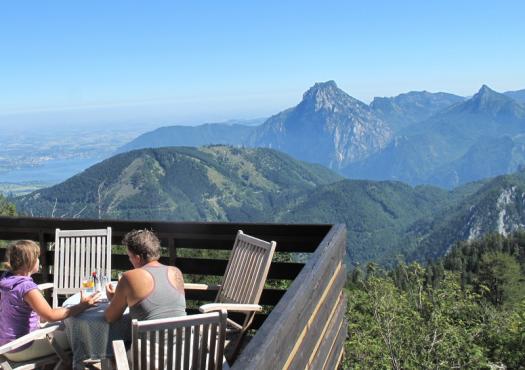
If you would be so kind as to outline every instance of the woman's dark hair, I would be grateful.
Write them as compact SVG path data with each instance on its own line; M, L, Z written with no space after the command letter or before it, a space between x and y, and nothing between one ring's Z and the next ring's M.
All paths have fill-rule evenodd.
M143 229L145 230L133 230L125 235L121 243L126 246L131 253L141 256L142 259L147 262L157 260L160 258L160 242L154 232L149 230Z

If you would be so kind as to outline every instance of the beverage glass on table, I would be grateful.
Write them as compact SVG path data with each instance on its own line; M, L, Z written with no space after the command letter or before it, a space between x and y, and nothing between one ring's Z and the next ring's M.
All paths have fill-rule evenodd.
M88 276L84 276L82 280L82 288L87 295L90 295L94 293L95 283L91 276L87 275Z

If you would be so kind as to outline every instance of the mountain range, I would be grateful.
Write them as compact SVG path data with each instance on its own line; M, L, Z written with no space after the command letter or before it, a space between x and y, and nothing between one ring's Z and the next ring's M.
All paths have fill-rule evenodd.
M394 179L413 184L430 184L450 188L478 179L515 171L523 161L525 154L525 148L522 144L525 131L525 107L505 95L497 93L485 85L472 98L456 104L435 114L426 120L410 126L401 131L395 139L382 151L358 163L354 163L343 170L346 175L353 178L386 179Z
M457 103L464 101L464 97L446 93L432 93L425 91L417 92L412 90L412 92L401 94L395 97L378 97L374 98L370 105L371 109L381 118L390 125L392 129L396 132L411 125L429 118L434 114Z
M182 126L165 127L142 135L125 146L120 151L139 148L184 145L228 144L233 146L264 147L280 150L297 159L324 165L349 178L360 179L403 181L411 185L428 184L450 189L471 181L513 172L525 163L525 108L521 103L525 97L525 90L497 93L485 85L470 98L439 92L415 91L389 98L376 98L368 105L352 97L337 87L334 81L316 84L306 91L298 105L276 114L259 125L226 125L208 124L189 128Z
M132 150L151 147L153 148L169 146L191 146L195 147L213 144L237 145L246 141L257 126L263 123L266 119L257 119L253 120L231 120L226 122L216 123L207 123L196 126L175 126L161 127L149 132L142 134L130 142L117 149L117 153L121 153Z
M525 103L525 89L523 89L521 90L504 92L504 95L508 96L521 103Z
M425 260L443 255L457 240L472 239L493 231L509 233L525 224L525 171L471 183L449 191L431 186L412 186L394 181L349 180L322 166L298 161L283 153L270 149L237 148L230 146L209 146L200 148L176 147L137 150L117 155L92 167L60 184L14 199L19 212L36 216L169 220L316 223L346 223L348 230L348 258L353 263L375 260L384 263L392 263L399 255L407 259Z

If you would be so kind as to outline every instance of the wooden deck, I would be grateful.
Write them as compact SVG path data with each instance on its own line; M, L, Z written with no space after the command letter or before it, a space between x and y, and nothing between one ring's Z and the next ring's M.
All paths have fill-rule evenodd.
M342 292L346 276L344 257L346 241L346 230L344 225L320 225L208 223L67 219L0 217L0 240L31 239L40 242L42 271L34 277L40 282L52 282L53 254L49 247L54 240L55 229L81 229L113 227L113 245L118 245L124 234L133 229L149 228L157 233L165 250L161 262L179 267L185 276L223 276L228 258L204 258L188 257L184 250L231 250L237 230L241 229L246 233L265 240L275 240L277 244L276 255L269 271L269 283L261 298L261 304L267 307L266 313L257 315L253 325L254 335L244 348L231 369L333 369L338 367L342 356L346 329L344 318L346 302ZM216 292L190 291L185 292L189 307L196 307L198 302L213 301ZM114 270L126 270L131 268L127 255L112 254L112 266ZM300 253L305 263L287 262L286 254L281 252ZM4 250L0 248L0 260L4 259ZM189 309L190 314L196 310Z

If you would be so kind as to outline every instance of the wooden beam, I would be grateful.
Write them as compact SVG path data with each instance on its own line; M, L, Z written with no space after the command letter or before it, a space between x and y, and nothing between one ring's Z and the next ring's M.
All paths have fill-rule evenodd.
M324 291L339 264L343 259L345 253L346 239L346 229L344 225L334 225L315 252L308 261L285 294L271 312L269 316L256 334L243 350L239 357L232 366L232 370L239 369L283 368L301 335L306 324L312 315L319 299L319 294Z
M323 330L328 326L330 318L336 310L346 278L345 270L340 261L340 263L322 294L317 302L315 302L315 307L309 319L305 324L299 337L295 342L294 346L283 368L283 369L296 368L305 368L310 360L310 355L316 353L319 338L322 338Z

